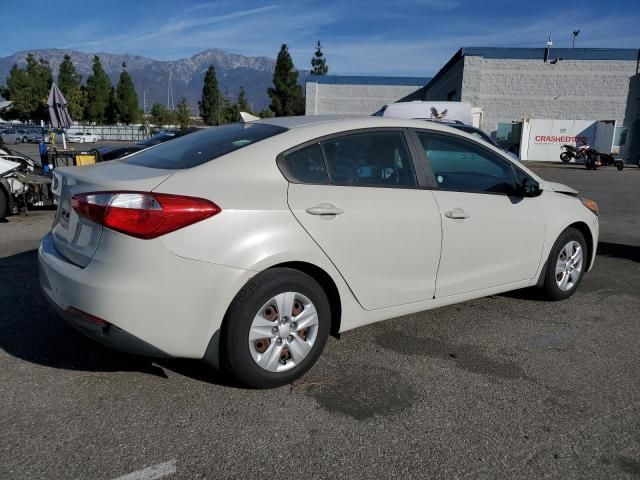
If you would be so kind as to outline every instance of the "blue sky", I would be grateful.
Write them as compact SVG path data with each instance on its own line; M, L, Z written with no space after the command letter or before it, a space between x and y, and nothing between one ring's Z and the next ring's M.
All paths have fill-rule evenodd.
M2 30L0 56L31 48L71 48L87 52L132 53L165 61L190 56L208 48L219 48L234 53L275 57L281 43L288 43L297 68L307 69L317 39L322 41L332 74L431 76L462 46L543 46L550 30L556 47L570 46L572 29L582 29L575 46L640 48L640 5L637 0L582 1L454 0L303 0L295 1L192 0L102 0L31 0L27 3L4 0L1 10Z

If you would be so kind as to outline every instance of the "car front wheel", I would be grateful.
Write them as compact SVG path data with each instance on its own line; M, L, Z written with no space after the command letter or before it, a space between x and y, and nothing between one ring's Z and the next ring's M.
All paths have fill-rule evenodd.
M274 268L257 275L239 292L228 310L222 330L221 356L223 367L232 375L246 385L258 388L276 387L296 380L309 370L318 359L328 338L331 320L331 313L328 299L322 287L310 276L297 270L286 268Z
M548 258L545 276L544 288L548 297L552 300L561 300L570 297L576 290L581 281L587 265L588 258L585 238L579 230L571 227L565 230L556 241L552 249Z

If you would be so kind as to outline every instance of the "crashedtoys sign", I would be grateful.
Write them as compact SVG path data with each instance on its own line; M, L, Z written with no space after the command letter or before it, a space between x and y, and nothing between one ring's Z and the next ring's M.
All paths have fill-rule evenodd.
M612 149L615 121L577 120L531 119L525 119L523 123L520 151L521 160L552 161L559 161L562 145L567 144L575 146L590 145L602 152L609 153Z

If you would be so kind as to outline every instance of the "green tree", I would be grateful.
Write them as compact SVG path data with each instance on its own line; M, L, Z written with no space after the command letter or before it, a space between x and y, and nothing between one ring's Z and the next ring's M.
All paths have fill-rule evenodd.
M85 119L84 114L87 103L87 92L85 88L81 87L74 87L64 96L68 103L67 107L71 118L75 121L82 121Z
M271 110L267 108L263 109L257 115L261 118L270 118L274 117L274 112Z
M52 72L48 62L42 59L37 60L34 54L28 53L26 60L26 65L24 69L17 65L13 66L6 80L6 86L0 89L0 93L4 98L13 102L12 106L6 117L23 121L33 121L48 120L49 116L46 103L52 82Z
M292 59L288 51L287 45L283 44L278 55L273 77L273 83L274 87L268 89L268 94L271 99L270 109L274 112L275 116L280 116L299 115L304 113L305 106L301 87L298 83L298 72L294 67Z
M117 124L119 120L119 113L117 100L116 96L116 92L115 88L111 85L109 92L107 106L104 115L104 123L111 125Z
M190 118L190 111L186 99L184 97L178 102L177 107L176 118L178 123L180 124L180 129L185 130L189 128Z
M158 127L162 127L171 124L173 120L173 112L170 111L165 107L159 103L154 103L151 109L150 113L151 119L153 124Z
M246 93L244 89L241 85L240 89L237 103L239 112L244 112L251 113L251 109L248 101L246 97Z
M80 88L82 76L77 73L75 66L72 61L70 55L65 54L63 60L60 64L58 74L58 86L65 97L75 88Z
M103 68L99 56L94 56L92 69L92 73L87 79L86 87L87 93L87 107L85 116L88 121L99 123L104 123L107 119L107 111L110 105L110 98L112 86L109 78Z
M312 74L317 75L326 75L329 69L326 63L326 60L322 51L322 47L320 41L317 42L316 50L312 59L311 60L311 64L313 68L312 70Z
M72 61L70 56L66 54L59 67L58 76L58 85L68 103L69 114L73 120L80 121L84 119L84 110L87 104L87 92L81 88L81 82L82 77L76 70L75 66Z
M205 124L210 125L218 125L222 123L222 113L221 109L222 105L222 100L218 82L214 66L210 65L207 70L205 76L201 100L199 103L200 114Z
M139 117L139 104L133 81L126 69L126 65L123 61L122 66L122 70L116 90L115 99L119 120L121 122L127 124L135 123Z

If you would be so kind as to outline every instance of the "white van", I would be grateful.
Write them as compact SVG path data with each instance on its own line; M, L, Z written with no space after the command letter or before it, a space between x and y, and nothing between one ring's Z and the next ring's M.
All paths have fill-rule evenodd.
M469 125L473 125L473 117L471 104L463 102L431 101L413 101L411 102L399 102L391 104L380 110L376 115L385 117L439 120L445 122L460 122Z

